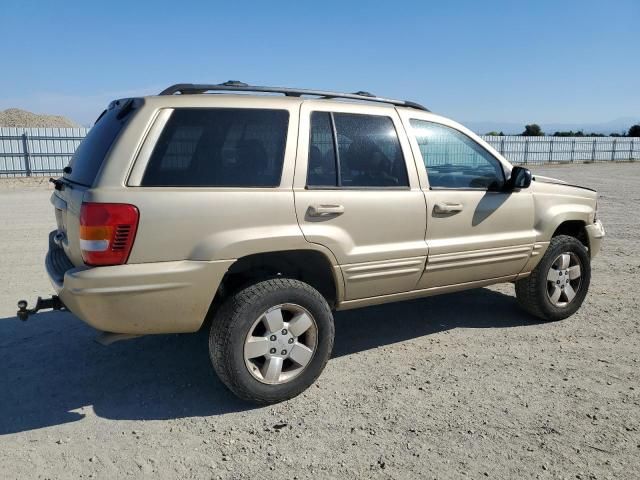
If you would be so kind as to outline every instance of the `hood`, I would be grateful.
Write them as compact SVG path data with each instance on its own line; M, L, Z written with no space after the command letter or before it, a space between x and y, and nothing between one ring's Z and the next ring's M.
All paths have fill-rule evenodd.
M542 176L536 174L532 176L532 181L539 183L548 184L558 185L590 191L592 192L596 192L596 190L586 187L578 185L571 184L565 181L558 179L550 177Z
M535 181L545 183L568 185L569 184L565 181L558 179L539 175L535 175L534 174L532 180Z

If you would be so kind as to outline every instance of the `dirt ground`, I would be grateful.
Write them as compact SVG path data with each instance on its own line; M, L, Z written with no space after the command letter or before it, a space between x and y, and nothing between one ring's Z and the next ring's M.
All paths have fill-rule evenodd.
M55 224L47 185L0 179L0 277L4 286L0 291L0 471L3 478L123 478L127 477L279 479L306 478L640 478L640 241L640 163L534 168L534 172L597 188L601 195L599 213L609 234L600 255L594 262L591 290L583 307L575 316L558 323L540 324L517 308L511 284L336 314L336 345L333 358L316 384L300 397L275 406L258 408L235 399L216 378L208 361L206 334L145 337L104 347L92 341L95 332L68 313L42 313L23 324L14 317L16 300L52 293L43 266L48 234Z

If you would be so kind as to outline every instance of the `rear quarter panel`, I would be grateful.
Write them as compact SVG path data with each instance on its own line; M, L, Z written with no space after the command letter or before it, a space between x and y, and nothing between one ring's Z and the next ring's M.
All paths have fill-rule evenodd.
M138 232L128 263L141 263L180 260L225 260L263 251L295 249L308 247L298 225L295 212L292 185L297 142L300 99L214 95L184 95L168 97L147 97L141 110L113 147L99 175L98 186L86 192L85 201L130 203L138 207L140 214ZM168 109L181 107L190 108L269 108L286 110L290 113L281 183L276 188L194 187L140 187L140 181L153 148L146 148L155 142L154 125Z

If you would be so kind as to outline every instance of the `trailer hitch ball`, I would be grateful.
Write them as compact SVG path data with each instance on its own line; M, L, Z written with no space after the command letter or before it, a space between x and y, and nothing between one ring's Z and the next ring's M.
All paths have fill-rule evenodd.
M31 309L28 309L28 304L26 300L20 300L17 304L18 307L17 316L20 320L25 321L32 315L43 309L62 310L66 309L64 305L57 295L55 295L50 298L45 299L38 297L35 307Z
M28 319L29 315L27 308L28 303L24 300L20 300L17 305L18 307L17 315L18 317L21 321L25 321Z

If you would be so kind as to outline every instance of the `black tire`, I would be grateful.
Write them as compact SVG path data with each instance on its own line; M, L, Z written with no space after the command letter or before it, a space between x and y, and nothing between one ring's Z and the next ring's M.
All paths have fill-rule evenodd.
M212 321L209 340L209 352L211 361L220 380L236 395L245 400L260 404L270 404L279 402L295 397L314 383L323 370L332 352L335 332L332 312L325 298L316 290L307 284L297 280L284 278L276 278L256 283L237 292L224 302ZM314 318L317 328L317 344L315 352L309 363L299 375L285 383L279 384L265 384L256 379L249 371L245 363L244 354L245 339L256 319L271 307L287 303L294 303L306 309Z
M573 237L565 235L553 237L548 248L540 262L528 277L518 280L515 284L516 296L519 303L527 312L545 321L556 321L564 319L574 314L581 306L588 292L591 276L590 257L587 249L580 241ZM555 259L564 252L574 253L581 263L581 283L573 299L565 306L559 307L553 304L547 292L548 286L547 275Z

